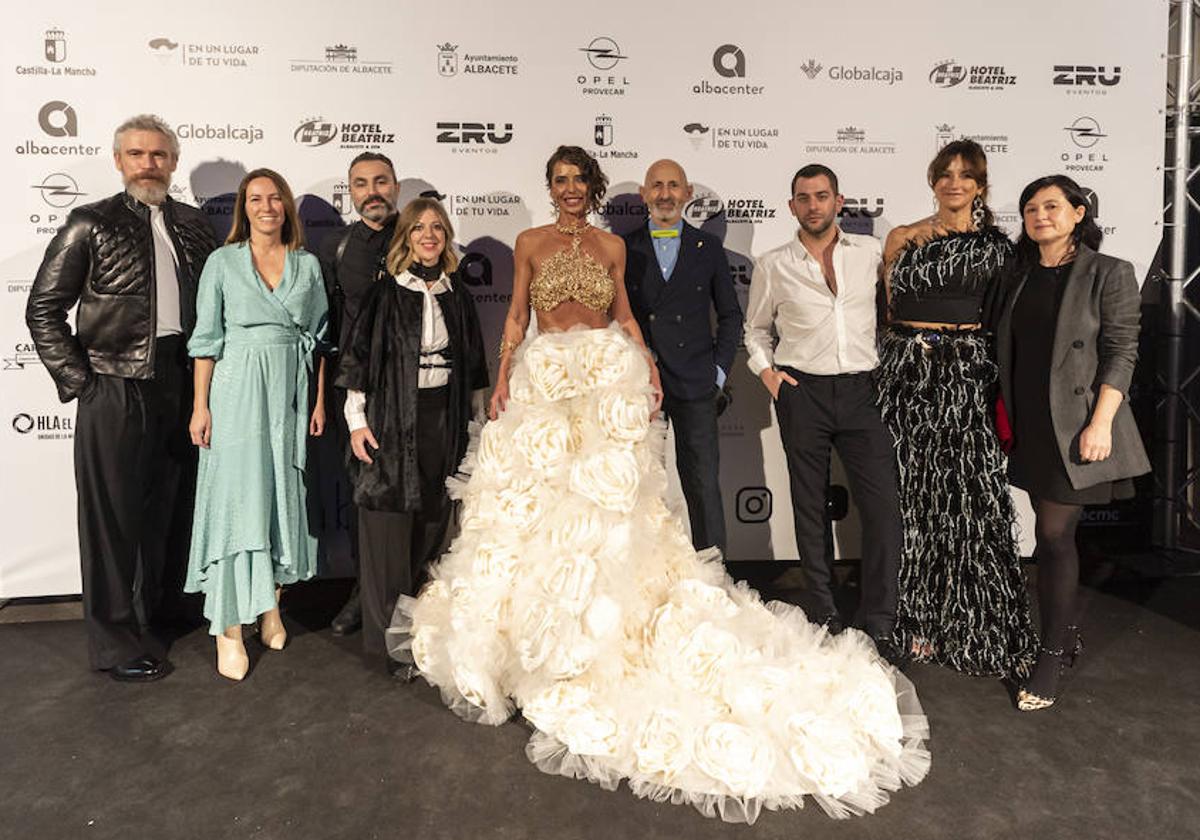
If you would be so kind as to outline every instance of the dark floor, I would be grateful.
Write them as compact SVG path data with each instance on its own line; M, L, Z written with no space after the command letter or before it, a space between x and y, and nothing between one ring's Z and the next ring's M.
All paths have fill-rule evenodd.
M345 590L340 582L296 586L284 601L293 640L282 654L251 643L252 670L244 684L233 685L214 674L212 640L201 630L182 637L171 651L175 674L148 687L119 684L86 670L84 635L80 621L0 622L0 838L28 839L321 838L729 838L1030 838L1163 838L1200 838L1200 577L1143 581L1102 570L1088 597L1086 652L1058 705L1042 713L1022 714L1012 708L1006 688L995 680L965 678L930 666L910 668L932 726L933 770L920 786L900 791L876 815L834 822L816 808L763 815L753 827L725 825L684 807L647 803L628 794L539 773L523 756L526 729L518 722L494 729L464 723L442 707L435 691L422 683L404 686L362 663L355 639L334 639L324 627Z

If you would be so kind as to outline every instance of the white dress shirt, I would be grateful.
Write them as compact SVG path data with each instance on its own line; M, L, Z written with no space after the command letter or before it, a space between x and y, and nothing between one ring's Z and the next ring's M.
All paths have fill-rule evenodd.
M759 257L750 287L744 335L750 369L758 376L766 367L785 366L813 375L830 375L870 371L878 365L876 345L876 291L881 253L881 245L876 238L839 231L831 256L838 292L835 296L826 284L820 261L812 256L798 238ZM772 331L779 337L777 346L772 339Z
M166 225L164 214L160 206L150 205L150 223L154 248L154 258L156 287L156 337L182 334L179 285L177 273L177 256Z
M441 308L435 296L451 291L452 287L449 277L443 272L437 281L431 285L405 271L394 279L400 287L423 293L422 326L418 380L418 388L434 388L448 385L450 369L444 366L450 363L440 352L449 346L449 338ZM366 396L362 391L348 390L344 410L348 428L352 432L368 425L366 417Z

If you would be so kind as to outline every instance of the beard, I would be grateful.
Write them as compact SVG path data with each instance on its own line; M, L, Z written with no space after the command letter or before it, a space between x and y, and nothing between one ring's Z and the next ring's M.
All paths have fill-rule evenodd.
M376 223L384 221L395 212L395 206L381 195L373 194L366 197L356 209L360 217Z
M125 186L131 196L142 203L149 205L157 205L162 203L168 195L170 183L169 175L165 177L151 176L127 179Z
M831 215L827 217L824 217L815 224L810 223L806 220L801 220L800 224L805 233L813 237L819 237L825 234L834 222L835 216Z
M678 220L680 209L679 205L674 204L669 207L663 207L656 204L651 207L650 212L651 218L657 223L664 226L669 226L675 224Z

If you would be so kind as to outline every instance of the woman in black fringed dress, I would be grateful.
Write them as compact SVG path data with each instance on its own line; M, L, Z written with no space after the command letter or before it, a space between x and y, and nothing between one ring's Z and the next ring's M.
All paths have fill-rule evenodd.
M929 167L929 180L939 207L931 218L892 230L885 247L891 325L881 338L878 386L883 417L896 439L904 544L901 557L896 642L915 659L945 665L967 674L1024 678L1038 650L1013 528L1015 515L1006 477L1006 460L994 431L993 404L997 371L987 335L981 328L981 308L1013 257L1013 244L992 222L986 203L986 156L975 142L961 139L942 148Z

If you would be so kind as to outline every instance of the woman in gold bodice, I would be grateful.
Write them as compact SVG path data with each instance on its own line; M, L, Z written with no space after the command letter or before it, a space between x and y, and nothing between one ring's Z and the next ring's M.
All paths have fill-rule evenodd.
M680 518L665 507L664 422L652 420L661 398L658 376L631 313L623 283L623 241L587 223L604 194L605 180L595 161L577 147L560 147L547 165L547 182L559 216L554 224L525 231L516 241L514 295L501 345L501 365L487 425L460 468L469 478L451 482L450 494L461 499L461 534L430 572L430 581L416 599L401 597L391 633L393 657L412 662L453 711L472 721L499 726L518 708L534 729L525 754L542 770L615 788L623 779L637 796L693 805L706 815L753 823L762 808L800 807L806 794L836 817L874 810L888 800L888 791L920 780L928 769L927 726L911 684L876 655L872 641L856 631L831 637L792 606L763 604L757 593L727 577L716 549L695 553ZM526 338L530 306L538 313L537 335Z
M518 235L515 248L513 293L500 347L500 365L495 388L488 411L493 420L505 409L509 395L508 382L514 350L523 342L529 325L531 304L537 315L538 332L562 331L580 327L603 329L613 322L644 350L644 341L630 307L624 284L625 247L622 238L589 224L589 213L599 212L608 182L595 159L578 147L560 146L550 158L546 168L546 183L558 217L554 223L529 229ZM657 367L649 365L657 410L662 394Z

